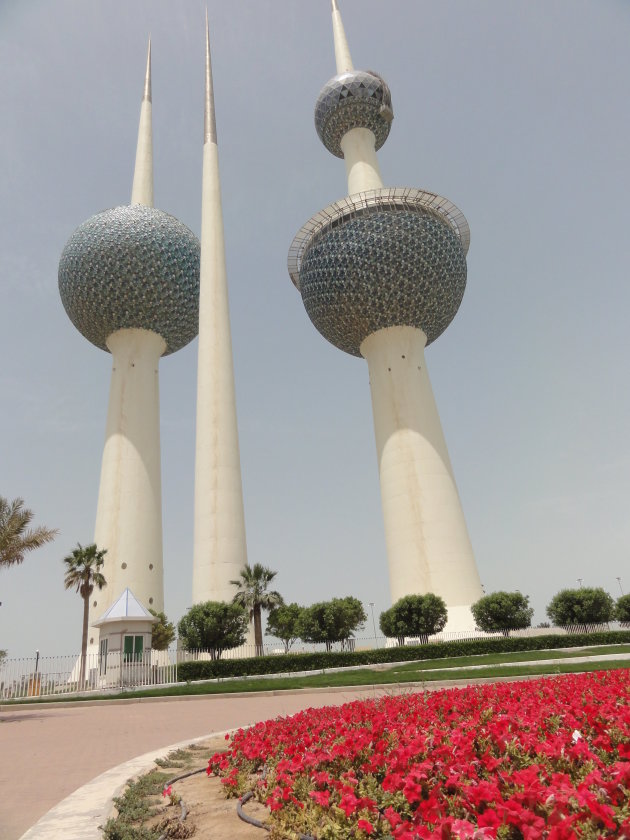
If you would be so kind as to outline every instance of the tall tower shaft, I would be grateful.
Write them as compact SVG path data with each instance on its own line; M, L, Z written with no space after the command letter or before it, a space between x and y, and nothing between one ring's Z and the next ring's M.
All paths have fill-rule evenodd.
M90 625L129 587L145 607L164 610L158 367L160 357L185 346L197 333L198 304L199 243L191 231L173 217L153 207L152 131L151 124L151 45L149 49L140 118L131 204L108 210L90 218L73 233L63 251L59 267L59 291L69 317L82 334L95 345L112 354L113 362L95 529L95 544L106 552L103 572L108 585L100 592L94 592L90 607Z
M90 623L99 617L128 587L144 605L158 611L164 611L160 433L158 361L166 348L165 340L155 332L136 327L116 330L107 337L106 344L113 357L107 420L94 537L97 547L107 549L103 571L108 586L101 592L94 594L90 607ZM131 204L153 207L153 159L151 71L151 44L149 40L145 79L140 115Z
M299 231L289 251L289 271L315 327L333 344L351 354L363 356L368 362L392 600L408 594L432 592L444 598L449 611L448 630L467 629L474 625L469 606L483 594L424 356L425 345L440 335L457 312L465 287L469 231L465 218L453 204L435 194L409 188L384 188L376 153L387 138L393 116L389 88L375 73L354 70L337 1L331 0L337 74L324 87L316 103L315 120L319 137L332 154L345 159L349 196L317 214Z
M206 66L202 198L199 324L194 523L193 603L209 600L231 601L235 590L229 581L238 579L242 569L247 563L247 555L229 310L218 151L209 34L206 19Z

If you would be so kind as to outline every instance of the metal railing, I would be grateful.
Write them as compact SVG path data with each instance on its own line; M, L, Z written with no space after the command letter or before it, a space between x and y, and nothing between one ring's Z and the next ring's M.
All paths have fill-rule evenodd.
M105 657L96 653L86 654L84 682L80 685L81 657L76 655L7 659L0 663L0 701L41 697L60 696L86 692L111 693L138 688L172 684L178 682L178 666L185 662L209 660L219 658L209 650L186 650L174 648L166 651L145 651L139 656L118 651L109 652ZM627 623L610 622L602 625L578 625L570 627L536 627L510 631L510 637L526 637L565 634L568 642L572 634L600 632L615 629L630 629ZM472 640L486 638L499 638L505 634L473 631L440 633L426 638L409 637L404 640L405 645ZM328 650L363 650L398 646L398 640L372 636L352 639L329 646ZM255 645L244 645L237 648L220 652L221 659L236 659L256 656ZM326 645L297 642L290 647L289 653L304 653L325 652ZM283 642L265 642L259 655L281 657L285 654Z
M146 651L141 655L137 656L115 651L102 656L97 653L87 653L85 660L84 678L81 682L81 656L76 655L7 659L0 666L0 700L18 699L51 696L59 696L85 692L121 690L137 687L173 683L177 681L177 651Z

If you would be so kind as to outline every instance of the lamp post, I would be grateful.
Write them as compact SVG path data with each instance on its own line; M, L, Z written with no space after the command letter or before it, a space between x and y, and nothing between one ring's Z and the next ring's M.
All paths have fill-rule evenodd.
M369 605L371 609L373 623L373 627L375 636L375 645L377 649L378 647L378 643L376 629L374 613L374 602L369 602Z
M581 578L577 578L577 582L578 582L580 588L582 588L583 580L583 578L579 577Z
M616 579L618 583L622 597L624 594L622 586L622 578L619 576L617 576Z

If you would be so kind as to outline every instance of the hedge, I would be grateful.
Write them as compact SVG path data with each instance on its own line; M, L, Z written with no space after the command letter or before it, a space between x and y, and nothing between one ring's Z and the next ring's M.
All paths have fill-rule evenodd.
M531 637L505 637L443 642L420 645L385 648L362 651L342 651L284 654L239 659L186 662L178 665L178 681L186 681L308 671L393 662L411 661L497 653L583 647L588 646L630 643L630 630L623 630L567 635L546 635Z

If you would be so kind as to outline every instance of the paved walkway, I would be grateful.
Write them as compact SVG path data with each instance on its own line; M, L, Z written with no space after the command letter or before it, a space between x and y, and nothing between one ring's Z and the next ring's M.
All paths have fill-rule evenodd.
M264 719L291 714L305 708L342 703L362 697L385 693L382 688L357 691L346 690L240 696L226 695L203 697L145 699L140 702L118 701L76 703L60 708L45 706L15 707L0 713L0 840L17 840L50 809L78 788L117 765L151 751L156 755L165 745L192 740Z

